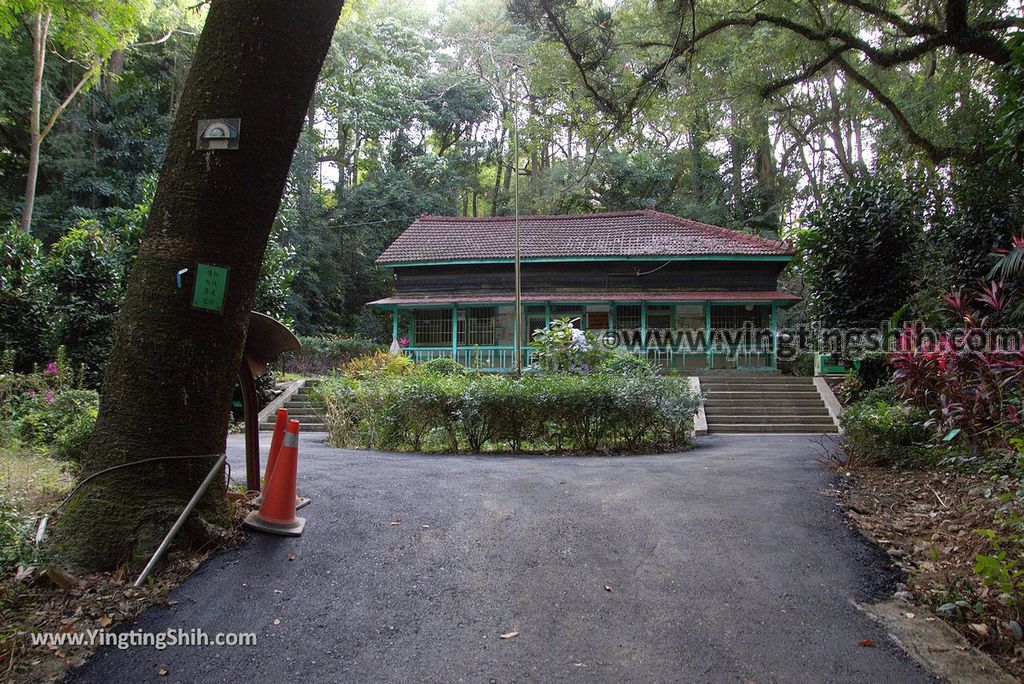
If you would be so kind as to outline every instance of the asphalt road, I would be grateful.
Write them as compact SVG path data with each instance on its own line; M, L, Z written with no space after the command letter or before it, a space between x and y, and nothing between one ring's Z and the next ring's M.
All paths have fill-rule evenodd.
M711 436L685 454L636 457L537 457L409 456L326 448L321 435L309 434L300 442L300 492L312 497L305 535L296 539L253 534L243 547L217 555L171 595L177 605L150 609L128 628L155 632L171 628L257 633L256 647L103 649L71 677L78 682L544 682L565 680L610 682L775 681L911 682L929 680L853 602L892 595L894 581L884 555L848 528L827 490L832 476L817 462L816 436ZM229 443L237 479L241 477L241 440L234 436ZM876 647L860 647L863 639L874 639Z

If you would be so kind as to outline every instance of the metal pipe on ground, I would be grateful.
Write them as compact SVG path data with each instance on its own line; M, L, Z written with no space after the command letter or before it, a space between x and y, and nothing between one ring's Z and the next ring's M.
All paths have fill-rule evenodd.
M192 497L139 576L133 584L133 588L141 586L152 570L162 557L189 515L194 509L216 476L222 469L226 459L226 454L220 454L216 462L206 477Z

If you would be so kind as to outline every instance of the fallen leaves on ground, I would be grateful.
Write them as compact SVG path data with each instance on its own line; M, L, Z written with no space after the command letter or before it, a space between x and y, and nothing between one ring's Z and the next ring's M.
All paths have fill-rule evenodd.
M977 554L991 553L989 541L975 530L997 528L1000 509L1014 508L1024 513L1024 502L1009 503L999 497L999 486L987 476L950 470L900 470L878 467L860 467L851 472L843 472L843 487L837 493L848 517L864 535L887 553L907 574L906 584L895 595L934 611L961 632L972 643L996 658L1002 665L1019 677L1024 675L1024 647L1009 621L1015 614L1001 601L998 590L984 586L973 570ZM903 616L912 620L917 614L908 611ZM1001 486L1015 488L1015 482L1004 482Z
M520 632L517 630L513 630L508 632L507 632L500 635L500 639L505 640L511 639L519 636Z
M112 629L117 623L132 619L152 605L174 606L177 601L167 599L166 595L197 568L214 550L210 548L194 556L173 551L145 587L135 588L129 585L136 575L132 568L122 567L113 572L74 576L58 568L23 568L0 579L0 613L4 617L5 628L0 636L0 680L7 682L55 682L63 680L68 669L81 665L92 651L89 646L65 646L57 649L31 645L30 632L82 632L93 629ZM226 545L236 539L229 532L219 542ZM240 522L245 510L236 507L236 518Z
M872 639L864 639L859 642L858 646L865 648L872 648L876 646L876 642Z

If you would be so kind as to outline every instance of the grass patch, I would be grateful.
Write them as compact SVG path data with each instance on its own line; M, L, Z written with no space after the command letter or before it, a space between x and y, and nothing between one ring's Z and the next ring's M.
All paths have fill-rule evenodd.
M28 514L46 512L58 503L60 499L68 493L73 486L75 481L67 463L35 450L0 447L0 495L9 500L17 501L23 513Z

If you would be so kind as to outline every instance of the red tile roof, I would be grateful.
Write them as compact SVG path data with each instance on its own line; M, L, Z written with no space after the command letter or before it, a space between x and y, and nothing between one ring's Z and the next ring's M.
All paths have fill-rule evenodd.
M590 303L613 302L694 302L713 301L736 302L784 302L788 305L801 299L798 295L777 291L723 291L703 292L699 291L681 292L677 291L661 292L648 291L638 292L595 291L591 292L535 292L523 293L522 299L524 303L551 302L563 303L584 302ZM426 306L442 304L514 304L514 294L497 293L491 294L398 295L374 301L369 305L388 306Z
M791 256L794 252L789 244L650 210L639 211L555 216L520 216L521 254L522 259L590 257L706 256ZM384 265L397 263L480 260L511 260L513 256L514 217L454 217L423 215L401 234L378 258L377 263Z

